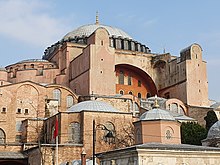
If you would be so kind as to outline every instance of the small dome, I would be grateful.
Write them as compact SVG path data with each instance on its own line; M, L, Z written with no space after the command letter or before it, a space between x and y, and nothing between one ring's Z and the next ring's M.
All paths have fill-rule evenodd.
M220 138L220 121L218 121L214 124L213 124L211 128L209 129L208 134L206 139L209 139Z
M74 39L76 37L83 38L88 37L97 29L101 27L106 29L108 32L111 38L112 36L125 38L132 39L127 33L120 29L114 27L98 24L88 24L90 25L85 25L78 28L66 34L63 38L63 40Z
M89 101L84 101L74 105L67 110L69 112L80 112L86 110L84 111L88 111L105 112L119 112L119 111L109 104L105 102L93 100Z
M145 121L160 120L164 120L175 121L175 118L168 112L170 111L163 110L158 108L154 108L154 109L148 111L144 113L140 116L140 120Z

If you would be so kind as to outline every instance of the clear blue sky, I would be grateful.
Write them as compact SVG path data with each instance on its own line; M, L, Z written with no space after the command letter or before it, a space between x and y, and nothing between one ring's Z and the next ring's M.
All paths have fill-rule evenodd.
M99 19L101 24L103 24L121 28L136 40L149 46L153 53L162 53L164 48L173 55L179 56L180 50L195 42L201 45L203 49L203 59L207 61L207 65L209 88L209 98L220 101L220 90L219 86L220 78L220 59L219 55L220 37L220 0L186 0L182 1L172 0L120 0L76 0L0 0L0 41L1 59L0 66L4 67L10 64L26 59L41 58L45 49L62 38L66 33L82 25L94 23L95 19L96 11L99 11Z

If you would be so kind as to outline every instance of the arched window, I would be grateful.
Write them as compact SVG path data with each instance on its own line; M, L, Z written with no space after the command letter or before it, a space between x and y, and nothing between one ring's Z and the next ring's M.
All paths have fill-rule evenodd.
M53 92L53 99L59 100L58 101L59 106L60 105L61 97L61 91L58 89L54 89Z
M124 72L122 71L120 71L119 76L119 84L124 84Z
M74 122L70 124L69 127L69 142L74 143L80 144L79 143L81 142L80 129L80 124L78 122Z
M66 99L66 102L67 106L66 104L67 108L69 108L73 105L74 101L73 103L73 97L70 95L68 95Z
M176 103L172 103L171 105L170 103L170 111L176 113L178 113L178 105Z
M128 77L128 85L132 85L132 79L130 75Z
M131 91L128 92L130 93L128 94L133 95L133 92Z
M136 141L137 143L141 143L141 138L142 140L141 136L141 132L139 128L137 128L136 133Z
M138 80L138 87L141 87L141 80Z
M149 93L148 92L146 98L152 97L151 96L151 94Z
M1 128L0 130L0 144L4 144L5 142L6 136L5 138L5 133Z
M29 65L32 67L30 68L34 68L34 64Z
M138 93L138 98L141 99L141 93Z
M122 95L124 95L124 91L122 90L121 90L118 92Z

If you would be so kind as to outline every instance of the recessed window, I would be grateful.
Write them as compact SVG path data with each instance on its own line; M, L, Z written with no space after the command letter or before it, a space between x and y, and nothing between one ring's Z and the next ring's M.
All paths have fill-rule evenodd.
M124 91L122 90L121 89L119 93L122 95L124 94Z
M133 92L131 91L128 93L131 95L133 95Z
M32 67L30 68L34 68L34 64L29 65Z
M61 91L58 89L54 89L53 92L53 98L57 100L59 105L60 105L61 97Z
M2 113L6 113L7 110L4 106L2 109Z
M21 132L22 130L22 121L16 121L16 130L17 132Z
M27 109L25 109L25 114L28 114L29 112L29 110Z
M128 77L128 85L132 85L132 79L130 75Z
M4 144L5 142L6 136L5 138L5 133L1 128L0 130L0 144Z
M172 135L169 129L168 131L167 129L166 134L166 139L168 139L168 140L172 138Z
M147 93L147 98L151 97L151 94L149 93Z
M138 98L141 99L141 93L138 93Z
M120 71L119 76L119 84L124 84L124 72L122 71Z
M73 105L74 101L73 103L73 97L70 95L68 95L66 99L67 107L68 108L69 108Z
M142 81L138 80L138 87L141 87L141 82Z
M17 110L18 115L19 114L23 111L19 108Z
M69 127L69 141L70 143L74 143L78 144L81 143L81 137L80 133L81 135L80 130L80 124L76 122L74 122L70 124Z

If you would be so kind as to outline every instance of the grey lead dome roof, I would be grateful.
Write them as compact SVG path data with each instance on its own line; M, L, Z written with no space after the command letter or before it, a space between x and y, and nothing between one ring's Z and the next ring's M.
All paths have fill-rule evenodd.
M69 112L80 112L86 110L84 111L88 111L105 112L119 112L119 111L109 104L105 102L93 100L89 100L91 101L84 101L74 105L67 110Z
M111 38L113 36L125 38L132 39L132 37L130 37L127 33L120 29L113 27L105 25L97 24L88 24L90 25L85 25L78 28L66 34L63 38L64 40L68 40L68 39L77 37L81 38L88 37L97 29L101 27L106 29L108 32Z
M148 111L144 113L140 116L140 120L145 121L160 120L164 120L175 121L175 118L168 112L170 111L163 110L158 108L154 108L154 109Z
M209 129L208 134L206 139L209 139L220 138L220 121L218 121L214 124L213 124L211 128Z

